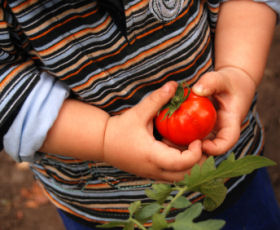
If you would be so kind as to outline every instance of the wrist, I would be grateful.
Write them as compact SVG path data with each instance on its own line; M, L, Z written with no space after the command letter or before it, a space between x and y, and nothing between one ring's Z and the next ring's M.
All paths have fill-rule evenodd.
M104 128L102 138L102 145L99 158L98 160L104 162L105 162L106 157L104 156L107 154L105 154L107 142L107 138L109 129L109 125L111 118L111 117L109 114L104 123Z
M254 93L259 83L260 82L257 82L249 72L244 69L240 67L231 65L227 65L229 66L222 66L215 69L215 71L227 76L228 77L232 77L236 78L234 80L242 81L244 84L248 84L253 91ZM235 77L238 76L238 79Z

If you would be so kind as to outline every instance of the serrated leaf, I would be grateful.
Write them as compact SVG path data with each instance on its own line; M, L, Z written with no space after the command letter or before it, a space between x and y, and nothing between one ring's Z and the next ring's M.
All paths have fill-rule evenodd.
M220 177L221 178L229 178L236 177L251 173L252 172L256 169L264 167L276 165L277 164L273 161L265 157L261 156L254 156L250 155L245 157L244 157L237 160L233 161L229 159L229 160L224 161L218 166L216 176Z
M223 185L223 181L221 179L236 177L251 173L253 171L256 169L273 165L276 163L267 158L259 156L246 156L237 160L236 161L233 153L228 158L221 163L216 169L215 164L213 157L209 157L202 166L196 165L192 168L190 175L186 175L183 181L178 183L179 185L183 185L187 186L189 191L195 191L200 192L206 196L204 203L207 210L213 210L221 204L224 200L226 193L226 189Z
M131 216L136 212L138 211L141 206L141 201L136 201L132 203L131 203L128 209L129 209L130 216Z
M233 161L231 162L235 161L235 157L234 153L231 153L227 158L228 161Z
M175 230L219 230L224 226L225 222L221 220L210 220L199 222L194 222L194 219L200 215L202 211L202 205L198 203L193 205L182 213L178 214L176 218L175 217L175 222L170 224L171 227Z
M98 225L95 227L102 228L106 228L104 229L109 228L122 227L126 225L128 222L126 221L114 221L116 222L105 223L107 224Z
M199 180L201 176L201 172L200 167L197 163L191 170L191 171L190 175L188 179L188 183L189 185L194 184Z
M191 206L191 207L187 209L183 212L177 215L175 219L176 221L180 221L183 220L188 222L192 221L201 214L203 208L201 203L197 203Z
M151 189L148 189L145 191L147 196L151 199L155 200L159 203L162 204L167 198L170 194L172 190L171 186L168 184L164 184L160 183L162 184L153 184Z
M207 175L213 171L215 171L216 170L215 161L213 157L211 156L212 157L208 157L208 158L203 164L201 167L201 174L203 175Z
M150 218L161 209L162 206L160 204L153 202L155 203L152 203L138 210L138 211L135 216L137 220L144 220Z
M173 201L172 207L180 209L182 208L186 208L190 206L192 203L185 197L182 196L180 197L174 202Z
M164 229L168 227L168 224L163 215L162 215L158 213L157 213L153 215L152 220L152 229L155 230L160 230Z
M200 192L206 196L203 203L204 207L207 211L212 211L221 205L225 198L227 193L227 189L224 185L223 180L219 179L218 179L210 182L206 183L201 186L200 187Z
M224 160L215 170L211 169L210 172L208 166L203 164L201 167L205 167L204 171L208 171L208 173L201 172L198 165L195 165L191 171L190 175L185 177L181 184L187 185L190 191L198 191L200 186L205 183L207 183L213 180L221 178L229 178L236 177L250 173L256 169L269 166L275 165L275 162L267 158L259 156L246 156L235 161L232 155L228 159ZM207 160L205 164L208 164Z

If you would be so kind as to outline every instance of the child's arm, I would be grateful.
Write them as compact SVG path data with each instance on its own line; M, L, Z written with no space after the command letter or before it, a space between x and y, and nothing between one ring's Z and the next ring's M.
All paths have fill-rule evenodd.
M203 149L209 154L218 155L223 153L230 149L237 141L239 137L241 123L248 111L252 101L257 86L260 82L263 75L276 21L276 15L271 8L264 4L251 1L241 0L234 0L223 3L220 10L215 39L215 72L205 74L193 88L194 92L201 95L208 96L213 95L219 104L217 128L217 133L215 139L211 140L207 140L203 142Z
M182 180L188 169L201 159L201 142L197 141L191 144L188 149L182 152L174 148L169 147L160 141L156 141L153 135L153 118L161 107L174 95L178 83L170 82L152 93L135 106L121 115L111 117L105 112L93 106L74 100L66 100L61 109L57 119L48 134L41 151L65 155L87 160L98 160L107 162L125 171L144 177L161 180L174 181Z

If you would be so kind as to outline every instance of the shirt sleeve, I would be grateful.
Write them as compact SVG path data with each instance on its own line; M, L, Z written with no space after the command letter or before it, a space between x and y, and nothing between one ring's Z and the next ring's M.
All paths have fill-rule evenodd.
M3 148L2 142L3 136L9 128L25 100L40 79L40 72L36 66L35 62L33 60L22 47L28 49L29 45L23 33L20 33L16 20L7 8L7 5L3 3L5 1L0 1L0 149Z
M5 152L17 161L26 161L31 162L35 161L37 156L36 153L42 145L50 128L53 124L57 117L60 109L64 101L69 95L69 88L61 82L56 80L51 76L43 72L40 77L41 78L25 101L8 131L5 135L3 141Z
M264 3L266 4L274 10L277 14L277 15L279 19L280 13L280 0L254 0L255 2ZM221 2L226 2L231 0L221 0Z
M268 5L270 7L277 13L279 19L280 13L280 0L253 0L256 2L264 3Z
M43 138L53 121L63 101L68 94L67 87L42 71L39 67L39 60L31 53L32 45L21 30L15 17L9 8L5 1L0 1L0 150L4 149L5 151L18 161L30 161L34 160L34 151L39 149L40 141L42 142ZM39 134L35 132L39 127L43 129ZM39 135L37 140L35 137L35 133Z

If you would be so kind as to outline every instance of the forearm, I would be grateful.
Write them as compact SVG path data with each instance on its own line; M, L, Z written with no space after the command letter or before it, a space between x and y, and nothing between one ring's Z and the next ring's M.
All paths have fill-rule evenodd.
M91 160L102 160L104 135L107 121L109 117L107 113L95 107L79 101L68 99L64 103L54 124L49 131L45 141L40 151L45 152L78 158L78 159Z
M235 67L244 72L252 79L257 86L260 82L263 75L270 46L276 22L276 15L273 10L266 5L261 3L257 3L249 0L230 0L230 1L223 3L220 10L215 39L215 69L218 70L225 67Z

